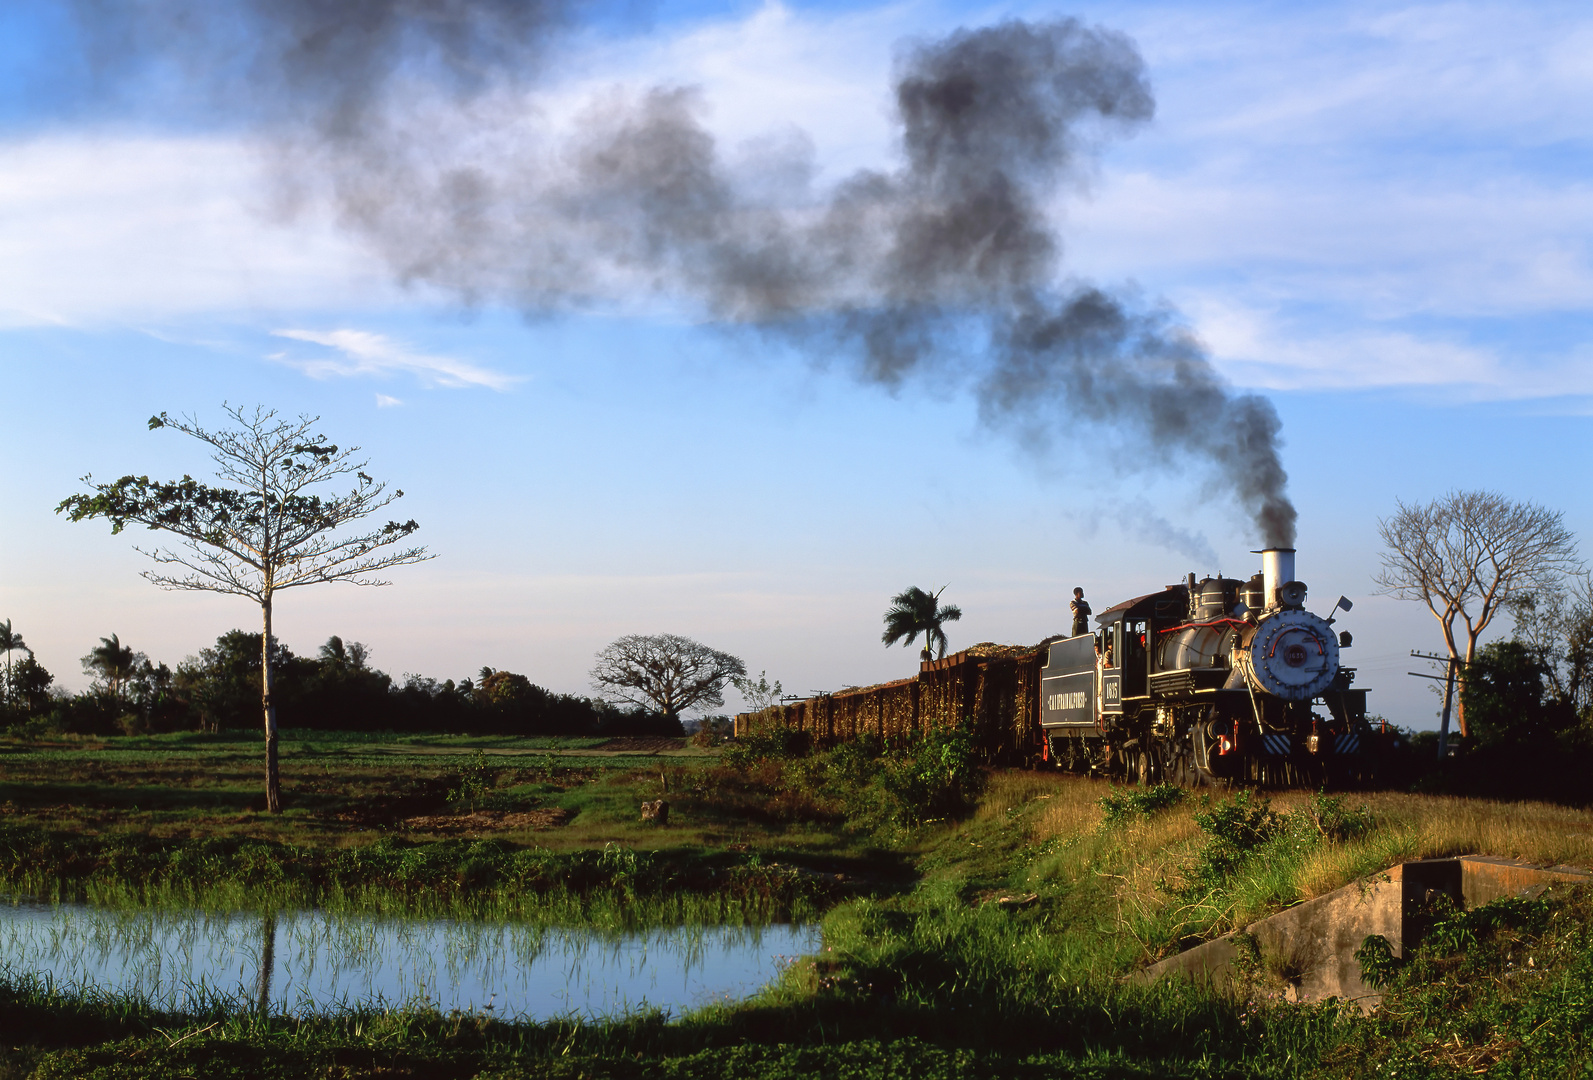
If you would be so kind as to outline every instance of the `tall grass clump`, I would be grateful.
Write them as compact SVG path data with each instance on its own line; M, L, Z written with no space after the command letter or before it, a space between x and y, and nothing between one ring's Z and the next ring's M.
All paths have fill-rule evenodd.
M1114 825L1151 816L1161 811L1182 804L1187 794L1186 790L1178 785L1163 783L1146 788L1124 788L1112 787L1107 794L1099 799L1103 825Z
M737 741L739 746L725 757L726 764L746 771L761 762L779 765L781 787L804 794L845 829L889 837L929 822L965 817L973 811L987 781L974 740L967 729L936 727L911 739L888 742L867 735L816 753L808 747L804 733L776 729Z
M388 835L366 845L333 850L230 837L176 842L127 831L98 836L56 833L36 826L0 823L0 880L10 892L57 901L87 901L98 905L253 910L309 907L399 915L506 919L544 924L582 923L611 929L686 923L758 923L810 919L837 897L833 880L772 863L748 852L641 851L611 843L600 849L557 851L489 839L418 842Z
M1309 861L1322 849L1339 849L1366 836L1376 824L1366 808L1350 809L1341 798L1320 791L1288 811L1274 810L1269 799L1246 789L1214 803L1208 797L1193 817L1204 838L1167 890L1177 903L1171 907L1157 936L1165 940L1186 940L1218 933L1304 898L1299 883Z

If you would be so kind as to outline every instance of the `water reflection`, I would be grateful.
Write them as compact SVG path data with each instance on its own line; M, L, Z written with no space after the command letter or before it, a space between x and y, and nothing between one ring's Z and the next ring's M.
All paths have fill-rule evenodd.
M263 1015L269 1011L271 982L275 964L276 912L269 912L263 916L260 957L257 967L257 1011Z
M164 1007L176 1008L220 995L264 1011L305 1013L363 1004L390 1005L423 1001L441 1009L490 1010L503 1017L545 1018L573 1014L603 1017L645 1007L678 1012L710 1002L744 997L774 978L789 959L819 949L817 927L683 928L616 935L576 929L334 916L312 911L264 915L110 911L79 905L45 905L21 902L0 904L0 963L13 974L36 972L64 985L134 993Z

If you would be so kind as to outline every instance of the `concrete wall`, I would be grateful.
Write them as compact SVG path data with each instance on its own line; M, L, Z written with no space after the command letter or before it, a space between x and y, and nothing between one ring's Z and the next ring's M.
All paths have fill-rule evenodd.
M1238 979L1239 934L1253 934L1261 952L1263 982L1269 982L1290 1000L1313 1001L1333 997L1353 1001L1368 1011L1382 999L1379 990L1363 983L1355 953L1369 935L1385 936L1396 956L1405 957L1418 941L1425 926L1424 912L1434 893L1442 893L1467 909L1507 896L1535 895L1556 883L1593 881L1593 872L1569 867L1542 867L1489 855L1411 861L1296 906L1150 966L1133 977L1146 982L1168 976L1181 976L1228 987Z

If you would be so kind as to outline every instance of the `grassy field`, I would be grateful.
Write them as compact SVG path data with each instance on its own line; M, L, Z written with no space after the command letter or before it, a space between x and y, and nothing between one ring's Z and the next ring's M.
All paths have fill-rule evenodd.
M1593 867L1593 813L1548 805L1393 794L1190 797L1169 790L1133 791L1051 773L1001 771L924 785L945 755L718 755L677 744L292 735L284 742L285 814L258 812L259 745L249 737L191 736L0 746L0 875L10 889L123 904L320 905L614 925L823 917L825 947L755 999L673 1019L649 1015L613 1023L525 1024L408 1009L308 1018L257 1016L228 1002L172 1017L137 1001L61 993L19 974L0 985L0 1076L718 1077L1573 1076L1593 1067L1593 898L1582 892L1451 917L1416 960L1392 972L1387 1006L1371 1018L1335 1005L1291 1006L1259 992L1229 996L1175 983L1140 988L1120 976L1182 946L1411 857L1477 852ZM673 805L667 827L641 823L638 804L663 794ZM634 855L618 876L614 851Z
M725 768L714 753L671 739L392 738L310 733L283 739L284 813L264 814L259 739L238 735L180 735L0 745L0 886L18 894L109 904L200 906L211 908L317 906L401 913L624 925L679 922L745 922L811 917L833 897L861 889L904 887L912 879L909 859L870 836L835 828L835 816L809 799L770 798L768 767ZM667 828L640 821L640 803L662 797L672 805ZM635 854L616 861L615 849Z

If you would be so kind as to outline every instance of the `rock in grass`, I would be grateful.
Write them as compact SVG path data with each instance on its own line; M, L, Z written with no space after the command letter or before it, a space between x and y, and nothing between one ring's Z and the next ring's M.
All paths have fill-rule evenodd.
M646 822L652 822L661 826L668 824L669 804L664 798L641 803L641 821Z

